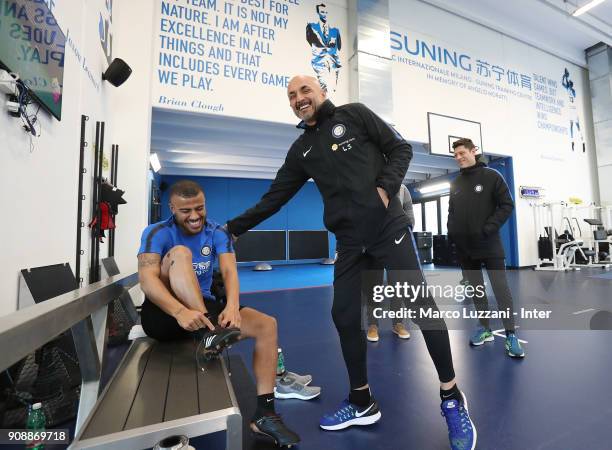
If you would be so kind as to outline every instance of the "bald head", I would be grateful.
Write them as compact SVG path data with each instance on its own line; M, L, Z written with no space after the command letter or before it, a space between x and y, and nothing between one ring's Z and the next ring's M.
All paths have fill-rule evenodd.
M326 99L326 93L321 87L318 80L314 77L306 75L298 75L291 78L289 82L287 92L291 107L295 115L309 125L316 124L318 110L321 105Z

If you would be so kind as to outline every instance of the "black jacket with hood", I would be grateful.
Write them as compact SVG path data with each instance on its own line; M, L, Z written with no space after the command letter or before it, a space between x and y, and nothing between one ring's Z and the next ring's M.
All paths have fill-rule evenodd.
M408 226L407 218L396 195L407 170L412 156L411 146L389 125L364 105L357 102L336 107L327 99L319 108L315 126L307 126L302 122L297 126L305 130L292 145L283 164L267 192L256 205L227 223L228 229L234 235L241 235L275 213L296 194L308 179L312 178L321 194L324 205L324 224L327 229L336 234L338 241L353 245L367 245L375 240L383 226ZM376 190L381 186L388 194L390 201L387 209Z
M474 259L498 257L505 257L504 251L498 231L510 216L514 208L514 203L506 183L500 173L493 169L489 168L482 162L478 162L473 166L463 169L451 184L448 220L448 231L449 239L455 242L461 259L467 257Z

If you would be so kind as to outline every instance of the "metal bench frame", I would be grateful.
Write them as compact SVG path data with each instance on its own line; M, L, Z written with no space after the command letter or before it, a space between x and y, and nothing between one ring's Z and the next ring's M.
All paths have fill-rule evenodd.
M126 276L120 274L4 316L0 316L0 348L11 350L0 352L0 370L5 370L68 329L72 330L82 378L82 384L76 424L76 438L70 448L115 449L131 450L151 447L160 440L173 434L184 434L188 436L197 436L227 429L227 448L231 450L242 449L242 419L236 398L230 382L227 382L232 407L212 412L119 432L82 441L78 440L98 403L101 369L101 363L106 345L106 321L108 304L126 294L127 290L138 284L138 274L134 273ZM115 380L113 375L100 399ZM121 364L128 360L131 353L129 349ZM226 381L228 377L226 366L222 365Z

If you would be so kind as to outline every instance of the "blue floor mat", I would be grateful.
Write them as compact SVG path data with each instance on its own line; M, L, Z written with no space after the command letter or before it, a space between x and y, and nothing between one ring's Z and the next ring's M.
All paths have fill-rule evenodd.
M238 269L240 284L240 291L242 294L255 292L330 286L333 284L334 265L308 264L300 264L298 265L285 265L273 266L273 270L260 272L253 271L253 267L241 267ZM435 270L433 264L423 265L423 271ZM437 268L438 271L457 270L453 268Z
M332 285L334 265L307 264L299 265L274 266L272 271L257 272L252 270L252 267L245 267L239 268L240 292L245 293L279 290L304 288L326 286Z

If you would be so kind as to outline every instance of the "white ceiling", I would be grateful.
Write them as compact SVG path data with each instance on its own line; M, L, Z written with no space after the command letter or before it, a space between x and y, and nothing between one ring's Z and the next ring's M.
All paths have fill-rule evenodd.
M162 165L162 174L272 179L281 165L289 147L300 131L291 125L159 109L153 109L151 152L157 153ZM585 66L584 50L603 41L612 47L612 0L608 0L579 18L572 17L571 13L589 0L573 0L566 2L562 0L420 0L462 16L544 50L579 65ZM449 158L429 155L420 144L413 143L415 154L405 181L422 180L456 170L455 162Z
M584 50L600 42L605 42L612 47L612 0L608 0L578 17L570 16L578 7L586 4L590 0L421 0L422 2L438 7L466 18L551 53L579 65L586 66Z

